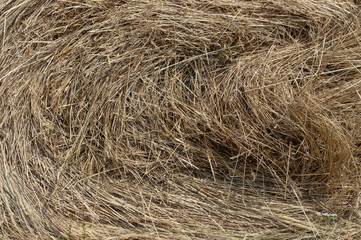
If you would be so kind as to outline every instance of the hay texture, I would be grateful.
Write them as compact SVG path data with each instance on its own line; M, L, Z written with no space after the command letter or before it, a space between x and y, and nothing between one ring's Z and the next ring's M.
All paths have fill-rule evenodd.
M0 5L0 239L297 239L361 239L361 197L360 193L361 129L361 1L321 0L261 0L257 1L207 0L116 0L4 0Z

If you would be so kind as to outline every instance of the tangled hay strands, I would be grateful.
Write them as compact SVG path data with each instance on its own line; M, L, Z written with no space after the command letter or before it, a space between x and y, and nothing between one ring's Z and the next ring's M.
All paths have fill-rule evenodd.
M44 239L73 238L110 239L114 237L126 239L237 239L247 237L259 239L286 239L293 238L312 239L324 236L350 239L361 235L356 218L360 216L361 100L361 51L360 6L358 1L314 0L258 1L204 0L190 1L121 1L103 0L50 1L21 0L0 2L0 138L1 142L0 189L1 210L0 231L5 238L22 239L30 237ZM326 226L316 215L316 211L331 211L338 214L338 221Z

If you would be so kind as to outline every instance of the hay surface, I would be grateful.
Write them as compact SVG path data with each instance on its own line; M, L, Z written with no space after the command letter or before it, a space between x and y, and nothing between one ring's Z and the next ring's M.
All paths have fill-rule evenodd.
M141 1L86 0L62 1L40 0L6 0L0 4L0 239L316 239L361 239L361 229L358 223L361 216L360 172L361 152L361 10L359 1L324 0L248 1L215 0ZM317 216L318 212L336 213L338 217L327 219Z

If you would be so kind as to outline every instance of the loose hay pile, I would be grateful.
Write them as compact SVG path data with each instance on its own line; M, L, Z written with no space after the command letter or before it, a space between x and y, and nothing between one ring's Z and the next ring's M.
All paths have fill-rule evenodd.
M94 0L55 1L47 0L9 0L1 2L0 43L0 150L1 154L0 177L0 239L187 239L292 239L338 238L348 239L361 237L360 219L361 105L361 10L359 1L324 0L251 1L213 0L136 1ZM336 220L317 216L317 212L338 213Z

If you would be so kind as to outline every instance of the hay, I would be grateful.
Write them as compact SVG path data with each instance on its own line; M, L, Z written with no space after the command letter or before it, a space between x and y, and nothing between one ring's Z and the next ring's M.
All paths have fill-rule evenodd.
M5 239L192 239L312 239L326 237L344 239L359 238L361 233L358 223L360 217L361 103L361 53L360 2L335 0L240 1L222 0L135 1L89 0L61 1L10 0L1 2L0 49L0 149L1 154L0 177L0 236ZM337 213L337 219L323 219L318 212Z

